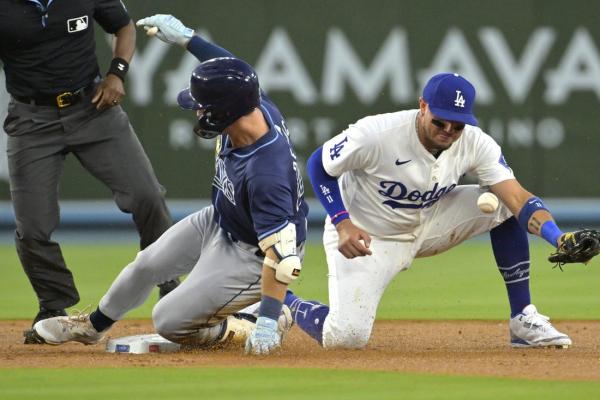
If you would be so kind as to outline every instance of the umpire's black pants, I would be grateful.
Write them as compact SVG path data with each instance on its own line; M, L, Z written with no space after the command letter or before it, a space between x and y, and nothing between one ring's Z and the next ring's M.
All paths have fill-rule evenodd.
M90 96L69 107L39 106L11 100L4 126L8 139L7 147L11 195L16 218L15 238L17 251L23 267L38 297L40 306L50 309L63 309L79 302L79 295L74 283L71 271L67 268L59 244L51 240L51 235L59 223L59 183L65 158L68 153L74 154L85 169L110 189L117 205L123 212L131 213L141 239L141 248L146 247L170 227L172 221L164 200L164 189L157 180L151 165L125 113L119 105L99 112L92 103Z

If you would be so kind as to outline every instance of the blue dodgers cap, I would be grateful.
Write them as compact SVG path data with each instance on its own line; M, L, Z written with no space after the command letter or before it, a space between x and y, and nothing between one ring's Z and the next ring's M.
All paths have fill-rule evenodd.
M477 126L478 122L472 112L476 94L474 86L463 77L455 73L442 73L434 76L428 81L423 91L423 98L428 104L430 110L438 118L449 121L462 122L470 125Z

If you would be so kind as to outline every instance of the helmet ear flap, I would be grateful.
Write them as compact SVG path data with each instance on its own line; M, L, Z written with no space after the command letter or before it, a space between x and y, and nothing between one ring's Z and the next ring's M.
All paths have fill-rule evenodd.
M194 127L193 130L196 135L204 139L212 139L223 133L216 130L211 130L205 119L206 117L202 116L197 122Z

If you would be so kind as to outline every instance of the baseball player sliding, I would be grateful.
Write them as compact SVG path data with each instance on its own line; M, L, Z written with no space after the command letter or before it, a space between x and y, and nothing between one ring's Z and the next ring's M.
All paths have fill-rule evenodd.
M530 264L527 231L542 237L566 256L566 261L586 261L598 252L598 232L582 231L563 235L542 200L526 190L517 181L494 140L479 129L472 110L475 100L475 88L459 74L444 73L433 76L425 86L418 109L366 117L357 122L315 151L308 161L308 173L315 192L328 214L323 239L329 271L329 306L313 301L306 301L288 292L284 303L291 308L295 322L324 347L360 348L366 345L370 336L378 304L385 289L398 272L409 268L414 258L436 255L476 235L489 231L496 261L507 288L511 312L509 327L512 347L569 347L573 341L553 327L548 318L540 314L530 300L529 279ZM476 205L478 197L489 188L502 202L494 213L483 214ZM480 185L458 185L459 180L467 171L477 176ZM585 257L572 258L574 248L585 249ZM591 237L589 243L584 243L584 237Z
M180 92L177 101L182 108L196 110L198 119L194 132L205 139L217 137L216 170L213 182L212 205L184 219L165 232L155 243L139 253L116 279L93 313L66 317L56 317L39 322L33 327L39 340L51 345L72 341L93 344L101 340L109 328L127 312L143 303L154 285L185 274L190 274L182 284L158 302L153 311L153 320L157 333L170 340L188 346L207 348L232 340L245 343L246 353L266 354L280 346L281 336L291 325L288 309L282 304L288 284L300 273L308 208L303 197L304 189L283 117L274 103L260 90L257 76L252 67L227 51L196 36L177 19L169 15L156 15L138 21L137 26L150 27L161 41L182 45L202 62L192 73L190 87ZM233 314L259 299L261 307L255 323Z

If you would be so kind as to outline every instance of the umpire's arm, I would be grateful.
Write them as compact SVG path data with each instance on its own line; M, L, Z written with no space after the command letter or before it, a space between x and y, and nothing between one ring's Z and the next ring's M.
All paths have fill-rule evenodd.
M105 78L98 87L91 103L96 103L96 109L103 109L109 107L118 105L125 94L124 85L124 79L135 50L136 35L135 26L131 20L128 23L116 31L114 35L113 48L113 58L108 72Z
M134 23L130 19L129 23L121 28L114 34L115 38L113 42L113 57L118 58L125 59L128 63L132 61L131 60L135 51L136 36L136 32Z

